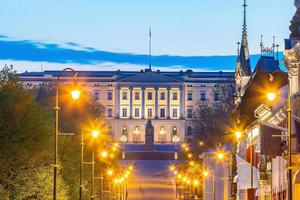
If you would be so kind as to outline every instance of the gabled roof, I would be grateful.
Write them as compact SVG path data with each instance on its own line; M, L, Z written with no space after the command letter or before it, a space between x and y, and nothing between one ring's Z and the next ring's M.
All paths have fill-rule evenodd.
M275 60L273 56L261 56L255 68L254 73L258 73L256 72L260 71L272 73L277 72L275 71L280 71L279 65L278 61Z
M131 76L123 79L120 79L117 81L122 82L181 82L180 80L164 75L159 72L148 71L140 74Z

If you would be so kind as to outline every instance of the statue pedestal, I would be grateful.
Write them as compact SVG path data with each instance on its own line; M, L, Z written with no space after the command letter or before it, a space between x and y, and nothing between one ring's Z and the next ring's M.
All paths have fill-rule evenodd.
M151 120L148 120L146 124L145 135L145 151L154 151L154 130Z

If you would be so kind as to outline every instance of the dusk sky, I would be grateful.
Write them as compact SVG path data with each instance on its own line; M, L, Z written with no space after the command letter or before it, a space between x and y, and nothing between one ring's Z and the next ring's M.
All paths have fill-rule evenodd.
M136 69L131 66L146 65L147 59L143 62L120 61L116 62L112 59L101 58L101 60L93 58L93 62L78 62L67 57L64 62L56 62L54 58L35 59L39 56L38 50L28 53L28 46L24 48L24 55L14 57L11 53L15 49L20 55L25 39L26 44L30 43L44 50L50 47L44 44L55 44L61 48L80 50L86 52L99 51L119 53L123 56L134 54L143 55L148 54L148 33L150 25L152 29L152 51L155 56L163 55L178 56L188 59L192 56L235 55L237 47L236 42L240 41L241 36L243 13L242 6L243 0L189 0L183 1L175 0L154 0L150 1L134 0L51 0L0 0L0 6L1 10L0 15L1 22L0 31L0 50L2 54L0 58L0 64L14 64L19 71L40 69L41 64L48 69L56 69L69 64L90 69L101 69L109 67L125 69ZM292 0L248 0L248 33L250 50L251 54L259 54L260 35L264 35L264 41L266 45L270 46L272 42L272 36L275 35L282 51L283 45L283 40L289 36L289 25L295 10ZM166 64L158 62L153 64L158 67L189 67L207 70L214 69L209 65L201 66L201 61L198 66L181 63ZM224 64L224 70L232 70L233 59L229 62ZM5 50L7 46L10 50L10 55L6 57Z

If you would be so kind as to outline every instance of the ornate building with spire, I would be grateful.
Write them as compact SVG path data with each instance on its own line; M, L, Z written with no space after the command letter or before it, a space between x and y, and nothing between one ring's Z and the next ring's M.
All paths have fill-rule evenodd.
M247 7L246 0L244 0L243 8L244 8L243 20L242 37L241 41L238 45L238 55L236 65L235 75L236 87L236 96L239 97L243 96L244 92L245 92L245 88L249 80L250 80L251 74L250 54L249 49L247 31L247 26L246 9ZM239 100L239 99L240 98L236 99Z

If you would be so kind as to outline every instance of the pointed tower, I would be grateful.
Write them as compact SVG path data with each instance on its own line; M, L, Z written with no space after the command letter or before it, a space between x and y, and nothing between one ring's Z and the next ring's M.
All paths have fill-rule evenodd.
M247 30L246 12L246 6L247 8L246 0L244 0L243 9L244 7L244 17L243 24L242 37L240 49L239 59L239 63L241 68L242 74L242 76L251 76L251 75L250 56L248 43Z
M242 96L244 92L244 89L248 82L251 76L251 72L250 57L248 42L247 32L246 7L247 7L246 0L244 0L243 8L244 10L243 21L242 38L240 43L238 43L238 51L236 67L235 73L236 87L236 95L238 96Z

